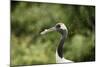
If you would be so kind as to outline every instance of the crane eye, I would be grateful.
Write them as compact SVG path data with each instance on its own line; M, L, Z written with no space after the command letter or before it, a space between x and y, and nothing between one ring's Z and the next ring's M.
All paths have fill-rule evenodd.
M56 28L60 28L61 27L58 23L58 25L56 25Z

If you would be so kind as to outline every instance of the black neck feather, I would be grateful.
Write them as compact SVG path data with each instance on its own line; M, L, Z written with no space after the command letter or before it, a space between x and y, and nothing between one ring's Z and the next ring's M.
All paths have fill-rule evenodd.
M59 44L57 50L57 54L58 52L59 57L63 58L63 47L66 36L67 32L66 34L66 29L65 32L64 30L62 34L61 32L62 38L61 36L61 40Z

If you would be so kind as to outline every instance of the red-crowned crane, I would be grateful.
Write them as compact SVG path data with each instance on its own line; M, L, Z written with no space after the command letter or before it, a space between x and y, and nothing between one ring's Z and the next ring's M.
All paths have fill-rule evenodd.
M45 30L41 32L41 36L42 35L48 32L55 31L59 32L61 35L61 39L59 44L56 50L56 63L72 63L73 61L65 59L63 56L63 48L64 42L67 37L68 33L68 29L67 28L64 24L65 23L57 23L54 27L47 29L45 29Z

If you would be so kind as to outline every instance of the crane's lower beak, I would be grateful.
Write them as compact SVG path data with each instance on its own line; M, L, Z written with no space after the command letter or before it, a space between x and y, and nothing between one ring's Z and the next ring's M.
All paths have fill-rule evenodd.
M56 31L55 27L51 27L53 28L46 29L40 33L42 35L52 31Z

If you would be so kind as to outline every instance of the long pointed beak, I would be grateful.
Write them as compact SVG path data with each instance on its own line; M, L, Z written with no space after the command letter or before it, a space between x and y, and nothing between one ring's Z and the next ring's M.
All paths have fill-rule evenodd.
M46 29L40 33L42 35L52 31L56 31L55 27L51 27L53 28Z

